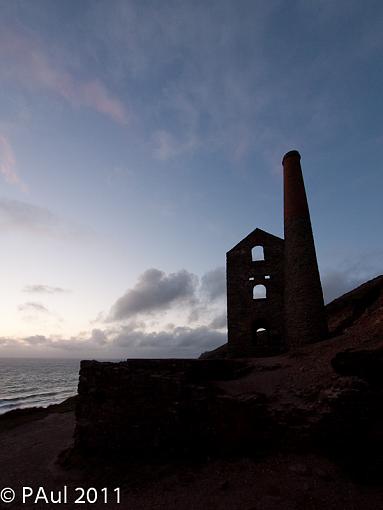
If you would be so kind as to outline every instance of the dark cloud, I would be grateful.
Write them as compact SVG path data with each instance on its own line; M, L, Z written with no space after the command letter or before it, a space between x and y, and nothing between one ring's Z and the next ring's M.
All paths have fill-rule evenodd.
M208 272L202 276L201 283L201 293L206 295L210 300L214 300L226 296L226 273L224 267L219 267L215 269Z
M18 342L19 346L24 345L38 347L42 346L63 351L87 351L102 349L108 342L107 332L99 329L93 329L88 336L85 337L81 335L71 337L66 339L54 337L49 337L42 335L37 335L10 340L14 343ZM2 343L6 344L7 339L0 339L0 344Z
M151 332L146 332L141 330L123 329L120 332L113 340L113 346L126 348L128 352L145 356L170 357L195 357L205 350L209 350L221 345L227 341L226 334L213 330L206 326L202 326L197 328L181 327L175 327L169 331Z
M41 335L35 335L33 336L27 337L23 339L24 342L31 345L46 345L49 341L45 336Z
M381 262L383 255L382 251L378 251L362 254L364 255L357 259L352 261L345 261L341 269L333 269L326 272L322 278L322 284L325 302L327 303L362 284L367 281L382 273L382 264Z
M0 345L5 346L7 346L16 342L16 340L7 338L6 337L2 337L1 339L0 337Z
M322 284L324 297L325 302L328 303L340 296L356 287L362 283L363 283L363 280L354 277L346 272L336 271L331 271L324 276L322 280Z
M23 292L30 293L38 293L47 294L64 293L69 292L69 291L60 287L56 287L45 285L37 284L33 284L35 285L28 285L23 288Z
M227 315L226 311L218 315L210 322L209 327L213 329L222 329L227 328Z
M51 313L45 306L40 303L34 302L26 302L26 303L19 305L18 309L22 312L34 312L47 314L51 314Z
M90 352L90 349L96 345L92 345L89 341L85 341L82 339L73 337L69 339L53 339L55 340L48 339L48 347L59 350L70 352L75 351Z
M95 343L99 345L105 345L107 342L107 336L105 332L105 331L98 329L93 329L91 333L90 341L92 341Z
M147 270L139 277L138 282L133 289L128 290L123 296L116 301L111 310L108 320L116 321L131 318L139 314L146 314L154 312L166 310L175 305L187 302L192 302L195 298L195 293L197 282L197 277L185 270L174 273L167 274L157 269L152 268Z
M157 358L181 357L192 358L197 357L204 351L214 349L227 341L226 334L212 329L206 326L202 326L194 328L184 327L171 327L164 331L149 332L142 329L142 324L133 322L124 325L117 330L94 330L86 337L81 336L68 338L47 337L42 335L38 335L16 339L0 338L0 347L5 349L12 348L14 352L31 354L31 348L38 354L43 349L45 354L55 351L67 356L77 357L116 358L159 357Z
M190 310L187 320L187 321L189 324L195 322L197 322L200 318L205 308L197 304L196 305L191 307Z

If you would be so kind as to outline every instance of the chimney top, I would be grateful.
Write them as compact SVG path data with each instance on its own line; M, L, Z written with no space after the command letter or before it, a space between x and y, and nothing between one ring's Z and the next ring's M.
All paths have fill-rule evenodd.
M282 162L283 165L285 161L285 160L289 158L298 158L299 161L301 158L300 153L296 150L292 150L288 152L284 155Z

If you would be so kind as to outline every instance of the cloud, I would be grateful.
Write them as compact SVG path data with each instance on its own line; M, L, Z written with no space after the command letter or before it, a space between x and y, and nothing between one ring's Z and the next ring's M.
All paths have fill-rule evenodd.
M108 340L108 332L98 329L94 329L87 335L72 336L70 339L54 338L46 338L46 344L49 348L65 351L81 351L96 352L103 353L105 349L110 351L110 343ZM110 352L111 356L112 352Z
M5 228L14 229L15 227L28 230L49 231L54 231L60 222L57 216L47 209L28 203L16 200L0 199L0 226L3 230Z
M139 278L137 283L134 288L129 290L120 298L116 302L111 309L108 320L115 321L131 318L139 314L146 314L168 309L172 306L182 303L194 301L197 277L184 269L175 273L167 274L157 269L152 268L145 271Z
M380 250L375 252L364 253L359 259L344 261L342 265L342 269L331 269L324 273L322 280L322 285L325 302L327 303L362 284L367 281L382 273L382 261L383 254Z
M62 318L56 313L51 311L44 305L42 303L30 301L19 305L17 310L22 313L22 320L29 322L41 322L42 319L46 324L47 318L49 321L53 321L53 324L56 328L58 324L62 322ZM34 336L30 338L35 338Z
M204 274L199 285L197 276L185 270L167 274L163 271L152 268L141 274L136 285L117 300L110 311L108 319L100 318L101 326L68 338L56 336L33 335L20 338L0 338L0 352L9 355L60 355L78 358L120 358L154 357L159 358L180 357L191 358L199 356L201 352L213 349L227 342L227 329L226 313L220 300L225 294L225 272L223 267L218 267ZM380 265L382 252L367 253L359 260L342 264L342 270L331 269L322 279L326 302L346 292L375 275ZM42 303L30 301L19 306L20 311L45 316L54 315ZM61 288L42 285L25 286L25 292L39 292L43 293L62 292ZM174 307L178 308L175 321L171 323L167 322L164 312L172 311ZM184 316L187 324L187 317L195 314L192 318L197 325L174 324L184 319L181 312L186 312ZM158 313L153 320L147 321L145 315Z
M274 78L270 76L270 63L275 61L263 55L268 46L262 43L262 35L268 38L267 24L274 14L279 2L272 2L248 8L249 15L226 2L210 2L208 11L205 4L195 5L162 1L160 9L153 4L139 5L135 3L116 0L113 9L106 10L102 3L94 7L89 27L93 40L102 48L108 62L110 73L124 80L137 90L135 107L140 110L140 117L152 146L153 156L161 161L192 154L196 149L227 151L233 158L239 159L255 148L262 151L263 144L258 141L264 125L260 117L265 104L270 104L276 87ZM242 52L238 59L238 45L251 48L251 52Z
M208 272L204 274L201 280L201 292L207 296L211 300L219 299L226 296L226 272L224 267L219 267L215 269Z
M327 273L322 279L322 285L324 297L325 302L328 303L347 292L364 282L360 278L355 278L346 271L338 271L334 270Z
M18 186L25 191L26 189L25 185L20 178L17 173L15 168L16 166L16 162L13 150L8 140L5 136L0 133L0 172L4 177L7 182Z
M209 327L212 329L223 329L227 328L227 315L226 311L222 313L213 318L214 319L210 322Z
M18 28L11 33L3 27L0 37L0 49L4 62L3 78L26 87L34 86L55 94L74 106L91 108L121 124L132 118L137 123L135 132L143 134L145 149L149 145L155 159L164 160L191 155L196 148L200 151L226 151L235 162L255 154L263 156L267 163L280 166L280 155L298 141L300 146L334 135L334 130L347 121L340 96L328 91L341 91L344 75L355 73L355 54L367 34L375 43L381 39L376 16L370 19L372 30L362 29L359 38L349 40L351 50L344 54L341 44L332 44L332 38L339 36L337 26L332 22L328 24L329 36L315 49L302 45L299 36L292 36L283 28L286 24L280 0L265 2L249 2L239 11L234 2L210 1L208 10L204 2L161 2L160 8L154 2L135 2L115 0L112 9L107 8L105 2L95 2L92 8L76 11L77 23L65 33L59 31L51 41L46 31L44 41ZM319 10L327 12L326 20L339 20L343 10L329 3L323 10L313 6L294 8L288 14L321 39L324 26ZM112 88L112 83L123 84L124 92L130 91L129 112ZM88 77L91 67L101 69L110 81L102 81L95 71ZM31 23L26 10L20 17L27 26ZM330 77L326 87L320 86L320 76ZM306 128L303 137L300 129L303 124ZM297 72L290 72L292 61ZM77 31L80 26L87 37ZM269 37L274 32L278 32L278 37Z
M190 308L187 321L189 324L197 322L197 321L210 324L208 325L214 329L220 329L218 326L211 326L213 320L212 317L227 313L222 310L223 306L223 301L226 296L226 273L224 267L218 267L207 272L202 276L200 284L196 294L196 299Z
M20 338L0 338L0 348L6 353L36 355L43 353L49 356L60 353L64 356L68 356L76 358L126 358L149 357L166 358L173 357L177 358L184 357L190 358L197 357L204 351L212 349L221 345L226 342L226 334L203 326L194 328L184 327L173 327L163 331L148 332L143 329L141 324L133 322L124 325L116 330L105 330L95 329L86 335L80 335L67 338L52 337L41 335L37 335Z
M65 293L69 292L69 291L60 287L56 287L45 285L37 284L33 284L35 285L28 285L23 288L23 292L30 293L52 294L56 294Z
M23 201L0 198L0 231L9 231L14 232L15 230L57 238L82 237L89 235L89 231L83 227L73 224L61 218L48 209Z
M201 352L215 348L228 341L225 329L226 315L217 299L223 294L222 283L223 267L210 271L203 276L200 285L197 276L185 270L169 273L152 268L141 274L135 286L127 291L112 307L108 318L102 321L102 326L69 338L54 336L35 335L16 339L0 339L0 343L7 353L44 353L49 356L54 351L65 356L107 358L134 357L198 357ZM25 313L31 312L39 315L49 315L53 314L42 303L30 301L20 305L19 310ZM26 292L38 292L50 294L60 288L43 285L31 285L24 288ZM183 325L182 321L194 309L197 313L198 325ZM165 312L172 312L176 307L177 311L175 322L165 322ZM146 320L148 315L154 315L154 319Z
M66 339L41 335L32 336L15 339L0 339L0 345L2 342L5 347L19 348L17 349L25 353L25 348L28 348L28 353L32 353L30 349L41 351L42 347L44 349L44 353L49 353L51 349L60 351L66 355L69 355L74 352L80 353L80 356L86 355L88 350L92 348L94 353L101 344L96 342L91 338L73 337Z
M91 333L90 341L92 341L95 343L99 345L105 345L107 342L107 337L106 332L100 329L93 329Z
M23 339L23 343L24 342L30 345L34 346L38 345L38 346L42 345L46 345L49 341L45 336L41 335L36 335L28 337L27 337Z
M26 302L26 303L19 305L18 310L22 312L34 312L47 314L51 314L51 313L45 306L40 303L34 302Z
M3 348L15 348L15 353L17 354L19 349L22 345L22 343L19 339L4 337L0 337L0 346Z
M63 98L73 106L90 108L110 118L115 122L121 124L127 124L127 111L122 102L110 92L107 88L99 79L95 78L88 80L80 79L66 69L62 69L55 58L54 59L43 49L42 45L37 39L20 32L16 33L3 30L0 37L0 54L7 65L2 76L25 87L35 86L50 91Z
M381 45L379 26L382 14L363 11L363 23L356 39L350 29L352 22L339 33L339 24L344 12L342 6L332 2L313 3L300 1L287 12L282 9L280 0L265 2L245 2L242 9L237 8L236 2L210 1L208 10L205 2L161 2L161 8L154 2L131 2L115 0L112 9L106 9L103 2L96 3L86 19L91 40L101 47L110 73L129 84L137 91L136 99L142 121L147 126L148 138L154 141L154 156L162 160L185 155L179 133L186 133L189 138L199 140L198 149L226 151L236 161L253 155L262 156L272 171L277 160L280 173L280 155L297 144L318 150L318 140L333 139L335 133L350 122L345 106L346 95L341 92L345 74L352 80L357 72L356 57L363 40L368 36L374 47ZM299 23L305 30L293 35L285 28L291 23ZM351 8L349 14L354 22L356 12ZM310 32L306 45L301 43ZM327 75L326 86L320 80ZM313 40L322 42L312 47Z
M167 357L194 357L199 355L202 351L209 350L221 345L227 341L226 334L213 330L206 326L195 327L197 328L181 327L176 327L169 331L147 332L140 330L122 329L120 333L113 338L113 346L127 348L132 353L144 356L150 354L150 356Z

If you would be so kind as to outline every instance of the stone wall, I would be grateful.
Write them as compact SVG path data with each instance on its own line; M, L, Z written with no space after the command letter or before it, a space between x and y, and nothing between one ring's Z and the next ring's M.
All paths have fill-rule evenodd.
M120 363L85 361L81 363L76 414L75 449L85 454L109 456L119 456L136 458L201 454L205 455L244 451L249 452L256 443L259 449L266 442L271 430L266 414L265 397L255 394L243 400L231 397L219 390L219 382L241 378L249 369L245 362L234 360L130 360Z

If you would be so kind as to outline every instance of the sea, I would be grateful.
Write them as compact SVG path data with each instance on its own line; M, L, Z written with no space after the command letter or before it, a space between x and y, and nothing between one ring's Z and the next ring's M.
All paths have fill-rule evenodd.
M4 414L10 410L38 406L47 407L48 405L60 403L69 397L77 394L77 388L80 364L80 360L63 359L0 358L0 414Z

